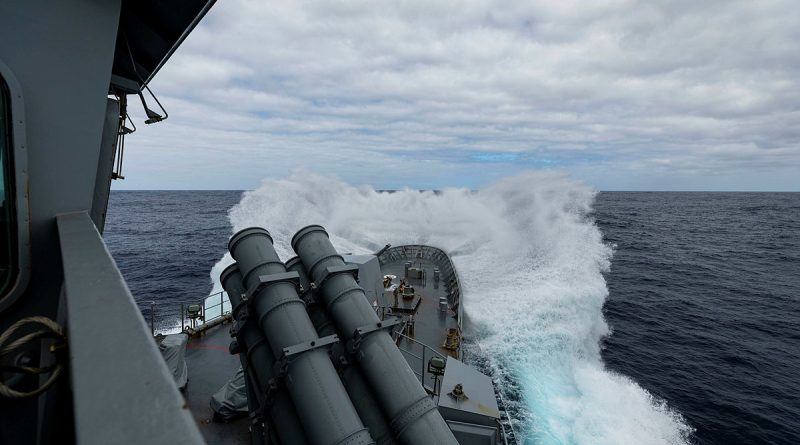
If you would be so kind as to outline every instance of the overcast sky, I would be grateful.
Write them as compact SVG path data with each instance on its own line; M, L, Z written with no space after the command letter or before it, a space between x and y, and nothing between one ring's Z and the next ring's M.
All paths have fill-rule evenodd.
M253 189L265 178L280 178L297 168L335 176L354 184L370 184L378 188L439 188L451 186L478 188L504 176L531 169L559 169L599 190L800 190L800 0L541 1L394 1L312 2L220 0L150 85L171 115L163 124L144 126L139 101L130 101L139 131L127 138L124 181L115 181L114 189Z

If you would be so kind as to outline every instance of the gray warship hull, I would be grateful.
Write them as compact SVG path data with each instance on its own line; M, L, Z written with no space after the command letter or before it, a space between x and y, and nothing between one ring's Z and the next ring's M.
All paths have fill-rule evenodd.
M448 255L438 248L424 245L404 245L386 248L374 255L342 255L347 263L358 267L359 283L377 315L383 320L398 318L403 321L392 328L391 336L409 367L445 417L461 443L515 444L512 426L503 407L502 399L490 380L462 363L465 358L462 346L464 339L462 292L457 272ZM189 383L184 391L187 403L208 444L251 444L250 419L241 403L238 415L231 413L229 418L222 420L209 401L215 393L219 395L241 367L239 356L230 353L232 315L224 301L227 296L216 295L209 298L201 310L223 308L210 319L193 327L187 324L183 329L189 336L185 357L189 374ZM466 394L472 396L469 404L460 404L448 394L454 387L453 381L462 384ZM441 370L431 367L431 359L445 363L447 368Z

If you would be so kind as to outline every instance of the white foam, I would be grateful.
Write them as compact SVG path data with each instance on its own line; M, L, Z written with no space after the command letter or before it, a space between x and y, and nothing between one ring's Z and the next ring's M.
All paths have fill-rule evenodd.
M683 444L691 430L681 417L629 379L605 370L601 359L599 342L609 331L601 312L608 291L601 272L609 268L612 251L603 241L598 227L588 218L595 195L592 190L557 173L534 172L512 177L476 192L463 189L446 189L438 193L407 190L383 194L369 187L354 187L336 179L298 172L283 180L266 180L258 189L246 193L229 214L235 232L250 226L266 227L274 237L276 249L284 261L293 255L289 242L295 231L308 224L321 224L327 229L335 246L341 251L360 253L376 251L388 242L394 245L417 243L433 245L449 252L460 274L465 297L465 311L498 380L505 383L504 392L522 394L520 402L511 402L516 422L527 442L554 444ZM212 269L216 293L219 289L218 274L231 260L228 254Z

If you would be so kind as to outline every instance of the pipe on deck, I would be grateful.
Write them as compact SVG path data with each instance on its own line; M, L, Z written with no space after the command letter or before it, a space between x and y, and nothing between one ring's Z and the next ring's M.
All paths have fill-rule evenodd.
M378 445L392 445L396 444L387 419L359 368L346 360L344 347L339 343L332 348L332 355L339 371L340 377L359 415ZM307 273L299 257L290 258L285 264L287 269L298 273L303 298L306 302L310 320L321 337L337 334L336 328L321 302L314 301L318 293L312 289Z
M337 253L323 227L313 225L301 229L293 238L291 243L314 282L321 291L322 299L344 340L354 346L356 359L373 392L387 415L396 438L405 444L457 444L456 439L437 409L436 405L426 392L396 346L389 333L380 328L381 322L353 275L347 272L343 258Z
M236 327L231 333L236 336L245 373L248 391L248 408L252 416L254 412L250 399L258 411L266 402L264 399L270 382L273 378L275 359L254 318L248 318L247 306L242 301L242 296L246 294L238 264L234 263L226 268L220 275L220 281L229 298ZM271 405L265 407L264 414L269 415L273 425L279 425L281 428L275 428L279 440L284 444L308 444L293 403L284 387L279 385L272 394Z
M309 441L315 444L375 444L357 413L332 363L326 350L315 346L322 343L305 309L305 304L298 296L295 282L297 274L287 274L285 265L280 260L272 244L272 238L266 230L259 228L248 228L237 233L229 241L229 250L239 265L245 288L249 290L250 300L248 309L253 310L262 333L285 372L284 382L294 404ZM298 350L288 358L288 350Z

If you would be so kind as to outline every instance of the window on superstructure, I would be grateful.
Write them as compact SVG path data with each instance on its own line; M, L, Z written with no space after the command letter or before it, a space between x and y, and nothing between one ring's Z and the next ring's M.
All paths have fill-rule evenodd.
M0 75L0 220L0 297L5 296L15 282L18 272L17 257L17 245L15 212L14 177L12 167L12 144L9 88L4 80Z

